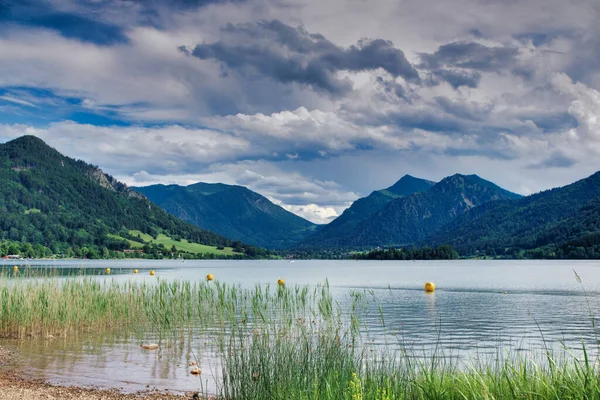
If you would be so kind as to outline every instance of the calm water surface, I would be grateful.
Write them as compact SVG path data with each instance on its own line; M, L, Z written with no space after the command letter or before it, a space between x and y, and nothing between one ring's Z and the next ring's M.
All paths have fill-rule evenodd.
M210 272L218 280L251 288L256 284L273 284L282 277L288 285L317 285L328 281L332 292L342 308L350 305L350 290L367 290L374 308L366 316L368 338L378 345L388 344L398 348L406 346L417 356L432 353L461 360L491 359L509 350L514 354L536 357L542 356L546 346L558 351L565 345L575 352L581 350L583 340L593 349L596 341L592 320L600 311L600 261L459 261L411 262L395 261L137 261L112 261L26 262L19 265L42 266L68 269L84 267L99 274L97 279L134 280L178 279L201 280ZM214 381L219 373L218 361L208 345L199 338L171 351L140 352L139 343L119 336L98 338L90 335L49 340L5 341L1 344L17 347L23 357L21 362L31 374L61 384L93 385L137 390L145 387L185 391L199 389L200 379L189 375L188 363L197 357L201 360L203 385L213 392L217 390ZM423 283L432 280L437 286L435 294L424 294ZM384 330L377 306L382 308L385 321ZM112 269L110 277L102 274L106 266ZM149 269L156 270L156 277L148 276ZM15 262L5 262L5 268L12 268ZM574 269L581 278L581 285L575 278ZM132 273L135 267L141 271L137 276Z

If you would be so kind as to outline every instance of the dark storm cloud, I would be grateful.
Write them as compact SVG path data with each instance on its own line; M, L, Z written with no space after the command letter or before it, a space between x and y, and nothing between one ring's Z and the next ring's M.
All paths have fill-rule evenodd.
M487 107L484 105L480 105L476 103L468 103L455 101L443 96L439 96L435 98L436 103L440 106L445 113L455 116L459 118L474 121L485 121L489 116L491 111L491 107Z
M397 97L403 99L409 103L413 103L409 93L407 91L401 84L394 81L386 80L381 77L377 77L377 81L382 87L385 93L389 93L393 94Z
M72 38L101 45L108 45L127 42L127 39L121 27L102 20L93 13L81 14L61 11L53 7L52 3L40 0L36 1L24 0L17 1L11 0L4 0L0 6L0 25L4 23L43 28L53 30L68 38Z
M562 153L563 152L556 151L546 159L539 163L529 165L527 168L530 169L560 168L568 168L576 164L577 160L574 159Z
M481 78L481 73L477 71L449 69L436 69L432 71L432 84L438 84L437 79L448 82L454 89L464 86L472 88L476 88L478 85Z
M548 44L560 37L572 38L574 36L574 32L567 30L551 30L547 31L535 31L516 34L515 37L516 39L522 42L526 42L531 41L532 44L537 47Z
M419 53L422 62L419 67L430 72L431 76L431 84L438 84L440 80L447 82L455 89L464 86L476 89L481 78L481 72L498 72L509 69L513 69L517 66L518 49L512 47L496 46L491 47L475 42L462 41L449 43L441 46L433 53Z
M522 120L531 120L540 129L545 132L559 132L578 127L579 124L576 118L568 112L562 112L560 113L545 113L527 118L522 118Z
M418 111L411 113L403 113L390 116L392 122L399 127L410 129L418 129L431 132L446 133L458 132L467 130L469 126L456 118L445 116L432 110L430 111Z
M422 53L420 55L424 65L431 69L441 68L446 66L483 71L496 71L510 67L515 64L518 54L517 48L499 46L489 47L476 42L453 42L448 44L440 46L436 52L432 54Z
M337 71L349 71L354 72L383 69L395 77L401 77L408 81L419 82L419 74L406 58L402 50L395 48L392 42L381 39L364 39L347 48L337 46L320 34L313 34L300 27L292 27L276 20L252 24L228 25L222 29L227 39L211 43L198 44L191 50L191 55L201 59L212 59L218 61L227 68L238 71L243 74L258 74L283 83L296 83L338 95L345 93L351 88L351 83L336 76Z

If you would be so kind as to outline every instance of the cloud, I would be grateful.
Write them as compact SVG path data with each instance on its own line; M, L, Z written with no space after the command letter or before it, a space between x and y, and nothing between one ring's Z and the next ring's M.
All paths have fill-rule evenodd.
M453 42L440 46L436 52L432 54L422 53L420 56L426 68L434 69L446 66L450 66L458 68L482 71L499 71L511 66L515 63L519 52L516 48L500 46L489 47L476 42L464 42Z
M573 82L570 77L565 74L558 74L553 77L552 83L557 89L571 97L571 102L568 108L568 112L577 120L578 124L577 129L572 128L569 132L572 136L576 136L587 142L593 142L596 146L600 144L600 91L591 88L580 82Z
M13 103L29 107L37 107L32 103L26 100L20 99L16 97L14 97L10 95L0 95L0 100L2 100Z
M482 77L482 72L489 72L500 73L515 66L518 60L519 52L517 48L504 46L486 46L477 42L459 41L442 45L433 53L419 53L422 62L418 67L430 71L431 75L431 84L439 84L439 80L447 82L455 89L465 86L471 88L477 88Z
M53 124L46 128L37 128L20 124L8 125L0 125L0 134L6 137L16 137L27 134L38 136L63 153L101 166L113 175L131 174L140 170L146 170L154 173L191 172L196 168L215 162L235 159L238 154L260 154L262 149L252 149L248 141L210 130L190 129L175 125L151 128L135 126L127 127L109 127L75 123L68 121Z
M190 49L182 46L181 51L203 60L210 59L217 61L230 70L235 70L246 76L258 75L283 83L295 83L327 92L334 95L341 95L353 89L351 82L337 76L337 72L342 71L358 72L382 69L394 77L401 77L408 81L419 82L419 74L406 58L402 50L395 48L392 42L381 39L363 39L345 49L336 45L319 33L310 33L301 27L292 27L278 20L272 20L249 24L235 25L229 24L223 29L224 39L211 43L201 43Z
M432 69L432 84L438 84L439 80L448 82L455 90L463 86L471 88L477 88L481 79L482 75L479 71L468 71L456 69Z
M546 159L534 164L529 165L528 168L535 169L558 168L569 168L576 164L577 160L570 157L560 151L555 151Z
M51 2L42 0L37 1L23 0L16 1L6 0L0 10L0 24L5 23L17 24L58 31L62 36L100 45L110 45L128 42L122 28L109 22L102 20L104 13L95 13L97 14L65 12L55 8Z
M303 206L285 206L286 209L298 215L315 223L320 224L326 224L330 222L334 219L339 215L335 209L331 207L321 207L314 204L310 204Z

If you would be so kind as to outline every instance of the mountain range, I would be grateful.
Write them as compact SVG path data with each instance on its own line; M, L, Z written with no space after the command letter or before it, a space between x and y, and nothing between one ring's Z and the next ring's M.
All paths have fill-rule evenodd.
M419 247L449 244L463 256L482 254L515 257L566 258L600 258L600 172L569 185L524 197L506 190L476 175L455 174L436 182L405 175L393 185L357 200L331 223L319 226L289 212L260 195L242 186L200 183L187 186L163 185L129 188L95 166L62 155L36 137L25 136L0 145L0 254L7 254L6 243L26 243L44 248L34 254L59 253L86 256L108 256L110 252L142 247L148 251L169 249L240 257L268 254L256 246L288 252L303 251L307 254L334 250L339 253L383 247Z
M374 247L431 246L449 244L462 255L493 255L514 257L563 258L600 258L600 171L586 178L566 186L545 191L525 197L505 190L475 175L452 175L436 183L405 176L396 185L411 182L407 187L415 187L415 180L422 185L412 193L407 189L403 195L376 204L375 199L381 198L378 191L356 202L341 216L299 244L299 248L323 248L369 249ZM374 205L364 208L364 203Z
M464 175L456 174L436 183L406 175L390 188L374 192L365 198L356 201L340 218L344 222L340 224L335 220L312 237L307 238L300 246L314 247L319 246L327 247L370 248L380 246L399 246L412 244L434 233L438 229L468 210L490 201L505 199L517 199L521 197L475 175ZM393 193L382 201L382 193ZM364 207L365 202L370 207Z
M360 229L360 225L372 215L378 212L384 208L392 201L398 199L417 193L426 191L436 184L434 182L413 177L409 175L405 175L393 185L388 188L374 191L366 197L358 199L338 217L328 224L320 228L313 234L300 243L298 247L346 247L350 245L351 236Z
M423 243L434 244L447 243L455 247L459 252L471 254L477 251L486 250L494 254L504 254L509 251L513 252L518 249L536 249L552 246L557 250L561 247L569 247L570 243L584 243L580 247L590 248L599 245L600 239L600 171L591 176L566 186L545 191L512 201L496 201L488 203L464 213L443 227L433 235L427 238Z
M274 204L265 197L242 186L219 184L198 183L187 186L169 185L155 185L133 188L170 213L183 220L231 239L261 247L276 249L290 247L312 233L316 225Z

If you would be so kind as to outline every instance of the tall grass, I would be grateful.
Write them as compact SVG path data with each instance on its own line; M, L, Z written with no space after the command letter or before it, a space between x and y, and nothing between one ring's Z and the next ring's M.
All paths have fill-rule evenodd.
M277 287L258 285L251 289L216 282L156 281L149 283L131 281L99 280L89 277L58 279L47 277L14 278L11 273L0 275L0 336L21 337L32 335L61 334L90 330L146 333L152 331L169 340L178 340L185 335L203 336L213 341L221 362L217 396L227 400L306 399L390 400L403 399L600 399L600 371L597 358L592 360L584 344L582 357L567 352L567 357L554 358L550 352L540 355L541 359L530 359L510 354L486 362L458 363L441 356L419 357L411 350L392 342L380 347L372 344L363 324L364 310L371 298L368 293L354 291L349 294L351 301L348 309L343 309L334 301L327 284L316 287ZM385 328L385 316L379 308L381 326Z

